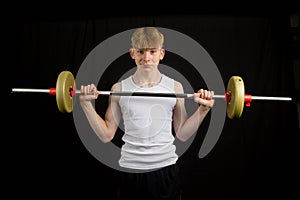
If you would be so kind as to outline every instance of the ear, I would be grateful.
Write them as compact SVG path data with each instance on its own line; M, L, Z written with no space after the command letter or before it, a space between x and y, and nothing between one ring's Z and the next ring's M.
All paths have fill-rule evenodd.
M134 57L134 49L132 48L130 48L129 52L132 59L136 59Z
M161 49L160 52L160 59L161 61L164 57L165 53L165 49Z

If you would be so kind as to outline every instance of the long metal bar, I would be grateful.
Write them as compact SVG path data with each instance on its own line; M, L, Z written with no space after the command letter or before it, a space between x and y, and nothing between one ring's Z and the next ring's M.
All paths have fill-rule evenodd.
M102 91L98 91L99 95L106 95L123 96L140 96L157 97L168 97L185 98L191 98L195 95L192 94L176 93L169 93L145 92L120 92Z
M126 96L144 96L163 97L167 97L186 98L191 98L195 95L193 94L172 93L159 93L141 92L120 92L102 91L98 91L99 95L107 95ZM291 101L292 99L293 98L287 97L276 97L258 96L251 96L252 100L270 100L287 101ZM225 97L225 95L214 95L213 98L220 99L224 99ZM81 94L81 91L76 91L76 94Z
M290 97L275 97L261 96L252 96L252 100L268 100L283 101L292 101L292 98Z
M106 95L125 96L141 96L160 97L167 97L186 98L191 98L195 95L194 94L174 93L162 93L142 92L121 92L103 91L96 91L101 95ZM258 96L251 96L252 100L266 100L285 101L292 101L292 97L278 97ZM19 88L14 88L13 87L12 92L32 92L49 93L51 89L39 89ZM218 99L224 99L226 95L214 95L213 98ZM76 94L81 94L81 90L76 90Z
M22 88L12 88L12 92L32 92L45 93L49 93L50 91L50 89L36 89Z
M148 92L121 92L103 91L96 91L100 94L98 95L107 95L124 96L141 96L158 97L168 97L185 98L193 98L194 94L182 93L166 93ZM225 95L214 95L214 98L225 98ZM81 91L76 91L76 94L81 94Z

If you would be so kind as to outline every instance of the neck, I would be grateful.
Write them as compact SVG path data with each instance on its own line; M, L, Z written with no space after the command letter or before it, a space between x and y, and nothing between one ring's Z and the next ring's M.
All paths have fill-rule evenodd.
M160 83L162 76L162 74L157 70L150 72L146 72L137 70L133 75L132 78L135 84L142 87L151 87Z

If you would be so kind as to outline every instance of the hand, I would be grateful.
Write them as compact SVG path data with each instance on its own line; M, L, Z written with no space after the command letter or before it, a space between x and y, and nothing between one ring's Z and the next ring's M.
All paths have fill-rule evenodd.
M196 93L194 93L194 101L200 105L204 106L205 107L212 108L214 104L214 100L213 97L214 93L213 91L203 90L205 89L201 89Z
M80 93L79 98L81 102L85 101L89 101L97 99L99 94L95 85L93 84L89 84L91 85L83 86L82 84L81 89L81 95Z

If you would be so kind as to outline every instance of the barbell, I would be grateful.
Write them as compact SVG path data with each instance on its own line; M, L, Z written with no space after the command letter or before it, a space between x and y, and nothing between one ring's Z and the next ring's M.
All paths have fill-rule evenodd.
M224 99L227 105L226 110L228 118L232 119L235 118L240 118L244 108L244 104L249 107L252 100L267 100L288 101L292 101L292 97L277 97L257 96L253 96L249 94L245 94L245 89L243 79L239 76L231 76L228 82L226 91L224 95L214 95L213 98L216 99ZM62 71L58 76L56 84L56 88L44 89L15 88L12 88L12 92L35 92L48 93L56 96L56 100L59 111L63 113L68 113L72 112L73 108L73 97L78 94L81 94L82 91L76 90L75 80L73 74L69 71ZM102 91L97 91L99 95L103 95L130 96L138 96L161 97L186 98L193 98L194 94L176 93L163 93L141 92L124 92Z

